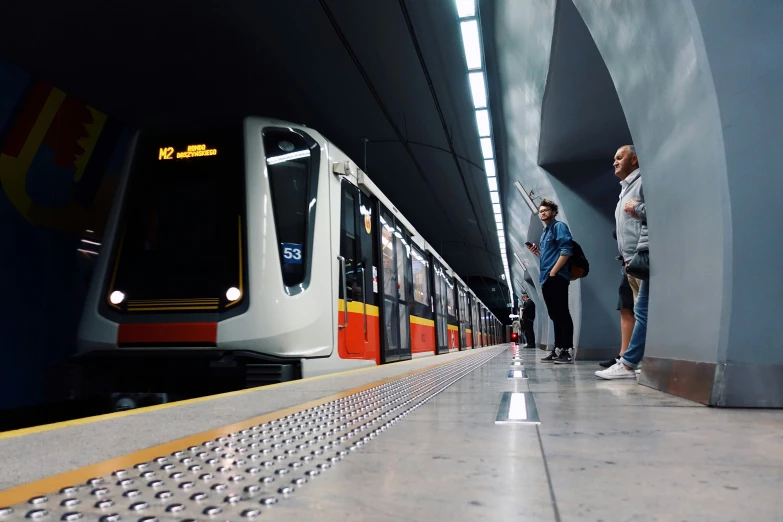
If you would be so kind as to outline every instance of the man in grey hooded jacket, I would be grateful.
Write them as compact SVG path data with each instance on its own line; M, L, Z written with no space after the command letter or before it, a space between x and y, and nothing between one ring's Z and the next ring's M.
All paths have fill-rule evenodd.
M623 259L623 266L627 265L636 253L641 233L642 224L625 211L626 204L630 201L644 202L641 177L638 159L634 145L625 145L617 150L614 163L615 175L620 179L621 191L615 213L618 250ZM637 300L641 281L628 275L628 280L632 290L634 301Z
M638 296L634 306L635 324L628 348L616 364L606 370L594 372L596 376L603 379L613 379L636 378L636 370L644 355L646 344L646 334L648 314L649 290L649 280L641 280ZM649 251L649 245L647 225L646 202L630 199L623 205L623 212L640 223L640 236L636 251Z

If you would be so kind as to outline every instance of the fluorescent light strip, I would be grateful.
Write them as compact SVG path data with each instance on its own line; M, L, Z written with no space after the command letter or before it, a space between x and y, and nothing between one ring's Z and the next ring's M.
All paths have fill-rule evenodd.
M481 146L484 159L494 159L494 153L492 143L492 139L488 137L480 139Z
M491 177L495 177L496 175L496 170L495 163L493 159L486 159L485 162L485 171L488 178Z
M310 149L304 149L306 150L297 151L290 153L271 157L267 158L268 165L272 165L292 160L311 156Z
M476 19L461 22L461 28L464 51L465 51L466 63L468 70L476 70L482 68L482 64L481 49L479 36L478 23Z
M499 245L511 306L513 306L514 296L508 264L503 221L499 198L499 189L496 177L496 169L488 103L486 79L483 71L482 44L477 19L461 21L460 26L467 68L469 71L468 78L476 114L477 127L483 156L485 161L485 171L488 181L488 186L495 216ZM457 11L459 18L471 18L477 15L476 0L456 0Z
M476 110L476 119L480 137L488 137L491 135L489 117L488 109Z
M473 72L468 75L475 109L487 108L487 100L486 87L484 79L484 72Z
M458 15L460 18L473 17L476 13L475 0L456 0Z

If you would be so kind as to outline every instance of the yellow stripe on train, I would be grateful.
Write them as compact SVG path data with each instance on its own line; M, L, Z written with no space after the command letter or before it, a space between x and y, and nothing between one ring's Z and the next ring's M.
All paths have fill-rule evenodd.
M365 304L361 301L348 301L348 312L350 313L365 314ZM379 317L379 308L374 305L366 304L366 313L368 316ZM338 311L343 312L344 310L344 299L338 299Z
M411 315L410 318L410 323L412 324L416 324L424 326L434 327L436 325L435 324L434 320Z

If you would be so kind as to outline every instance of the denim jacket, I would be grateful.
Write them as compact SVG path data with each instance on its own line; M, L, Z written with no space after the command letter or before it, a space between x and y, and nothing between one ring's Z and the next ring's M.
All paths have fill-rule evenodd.
M553 220L544 230L541 237L539 246L540 252L540 284L543 285L548 277L551 270L558 260L561 255L566 255L571 256L573 247L572 242L572 236L568 227L565 223L555 220ZM563 265L556 275L563 277L570 282L570 260Z

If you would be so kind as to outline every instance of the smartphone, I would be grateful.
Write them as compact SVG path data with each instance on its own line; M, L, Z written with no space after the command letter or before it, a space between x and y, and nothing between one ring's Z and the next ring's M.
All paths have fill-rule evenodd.
M529 242L525 242L525 245L529 247L533 247L533 244Z

